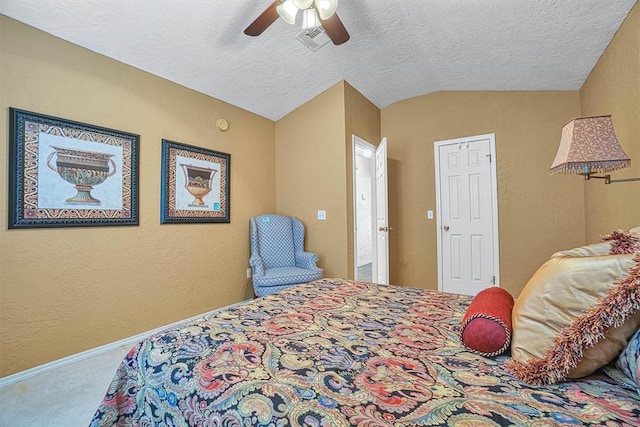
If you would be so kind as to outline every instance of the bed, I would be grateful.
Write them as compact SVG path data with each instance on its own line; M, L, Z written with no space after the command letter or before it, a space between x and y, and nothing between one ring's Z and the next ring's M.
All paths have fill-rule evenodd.
M124 358L90 426L148 425L153 426L330 426L432 426L436 425L469 426L637 425L640 418L640 397L637 391L598 371L590 376L553 385L531 386L517 379L503 368L510 354L487 358L470 351L460 341L461 320L471 302L471 297L406 287L381 285L337 279L323 279L225 309L154 335L135 346Z

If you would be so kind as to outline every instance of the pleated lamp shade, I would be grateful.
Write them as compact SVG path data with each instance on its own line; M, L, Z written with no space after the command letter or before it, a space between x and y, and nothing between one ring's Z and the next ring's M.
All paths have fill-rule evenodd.
M611 116L602 116L577 118L572 120L563 127L561 140L559 148L550 170L550 174L564 173L587 174L595 172L607 172L630 166L630 159L620 145L614 131Z

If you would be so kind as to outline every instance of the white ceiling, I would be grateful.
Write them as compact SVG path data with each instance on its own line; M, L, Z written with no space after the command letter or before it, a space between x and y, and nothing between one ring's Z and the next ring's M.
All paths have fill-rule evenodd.
M380 108L401 100L442 90L578 90L628 13L637 0L340 0L338 14L351 36L349 41L338 47L330 43L313 53L294 38L300 29L279 19L259 37L247 37L242 31L274 0L0 0L1 13L81 46L276 121L340 81L344 79Z

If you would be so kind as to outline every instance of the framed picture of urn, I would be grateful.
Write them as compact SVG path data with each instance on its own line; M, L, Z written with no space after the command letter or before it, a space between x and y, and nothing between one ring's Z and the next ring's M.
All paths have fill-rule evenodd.
M139 135L17 109L10 107L9 176L9 228L100 226L119 225L138 225L138 181Z
M161 216L161 223L230 223L230 155L228 154L188 145L163 139L162 144Z

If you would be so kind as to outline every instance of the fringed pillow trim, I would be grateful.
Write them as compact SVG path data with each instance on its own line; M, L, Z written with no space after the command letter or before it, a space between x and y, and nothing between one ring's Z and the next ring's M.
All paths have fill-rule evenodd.
M523 363L512 359L505 364L505 368L516 377L530 384L538 385L551 384L564 381L568 373L577 366L583 356L584 350L593 346L601 339L609 328L622 326L627 319L640 309L640 251L633 256L634 265L629 272L629 276L622 280L616 280L603 298L598 303L587 310L584 314L562 330L559 336L555 338L553 346L547 350L542 358L535 358Z
M617 254L631 254L640 250L640 237L632 233L621 230L617 230L603 237L600 241L611 241L610 254L614 255Z

